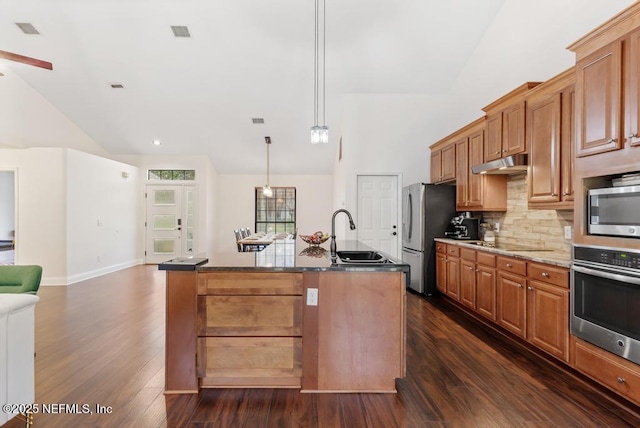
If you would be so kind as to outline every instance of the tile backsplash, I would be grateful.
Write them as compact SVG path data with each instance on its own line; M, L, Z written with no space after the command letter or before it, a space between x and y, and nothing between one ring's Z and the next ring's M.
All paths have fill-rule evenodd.
M507 188L507 212L489 212L483 213L484 222L493 224L497 222L500 226L500 230L496 235L496 241L500 244L515 244L556 251L570 253L572 240L564 238L564 226L573 226L573 210L529 210L527 204L527 174L518 174L509 176Z

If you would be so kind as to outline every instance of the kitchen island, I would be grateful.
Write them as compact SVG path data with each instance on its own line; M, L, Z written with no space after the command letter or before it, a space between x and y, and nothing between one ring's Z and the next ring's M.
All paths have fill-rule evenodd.
M409 266L386 254L383 263L345 263L338 259L333 261L325 247L312 247L298 239L276 241L261 252L216 253L209 258L172 260L158 266L167 273L165 393L197 393L200 388L259 387L299 388L303 392L395 392L395 379L405 375L405 305ZM338 250L362 251L371 249L356 241L338 242Z

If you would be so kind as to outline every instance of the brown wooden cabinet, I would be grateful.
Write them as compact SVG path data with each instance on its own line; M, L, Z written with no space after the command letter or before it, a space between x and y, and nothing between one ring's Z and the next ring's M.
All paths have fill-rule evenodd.
M497 289L496 274L496 256L487 252L477 251L476 278L476 309L478 313L496 322L497 313L496 308Z
M455 144L441 144L437 148L431 147L431 169L430 173L431 177L431 183L440 183L455 180L456 178L456 148Z
M300 387L302 372L302 305L303 273L291 273L209 272L198 274L197 323L197 373L201 387L236 387L241 386Z
M460 303L472 309L476 309L476 250L461 247L460 250L460 288L459 299Z
M463 211L506 211L507 205L507 177L500 175L473 174L470 166L483 163L483 155L485 124L485 118L480 118L435 144L441 144L446 141L455 146L456 166L456 209Z
M494 322L540 349L565 362L569 362L569 272L567 268L497 254L484 250L437 242L437 274L440 290L448 297Z
M573 185L574 105L575 93L574 84L576 71L572 68L531 90L527 96L527 126L526 139L529 150L528 189L528 200L529 208L554 209L573 208Z
M526 153L527 149L525 137L525 96L528 91L538 85L541 82L527 82L482 109L487 114L486 127L486 139L484 147L484 162L486 162L508 156L521 153Z

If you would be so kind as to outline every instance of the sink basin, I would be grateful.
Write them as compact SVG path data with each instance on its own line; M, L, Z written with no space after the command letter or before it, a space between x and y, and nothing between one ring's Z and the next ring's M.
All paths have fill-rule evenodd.
M392 263L385 256L380 253L376 251L337 251L337 255L343 263Z

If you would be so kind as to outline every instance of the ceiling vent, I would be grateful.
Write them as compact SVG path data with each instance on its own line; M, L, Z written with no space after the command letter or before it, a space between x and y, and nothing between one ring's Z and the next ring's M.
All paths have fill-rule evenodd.
M180 38L190 38L191 36L189 30L187 26L171 26L171 28L175 37Z
M252 118L252 123L255 124L264 124L264 118Z
M114 84L110 84L111 88L116 89L122 89L124 88L123 84L117 83L112 83Z
M31 35L35 35L40 34L38 30L30 23L15 23L21 30L24 34Z

